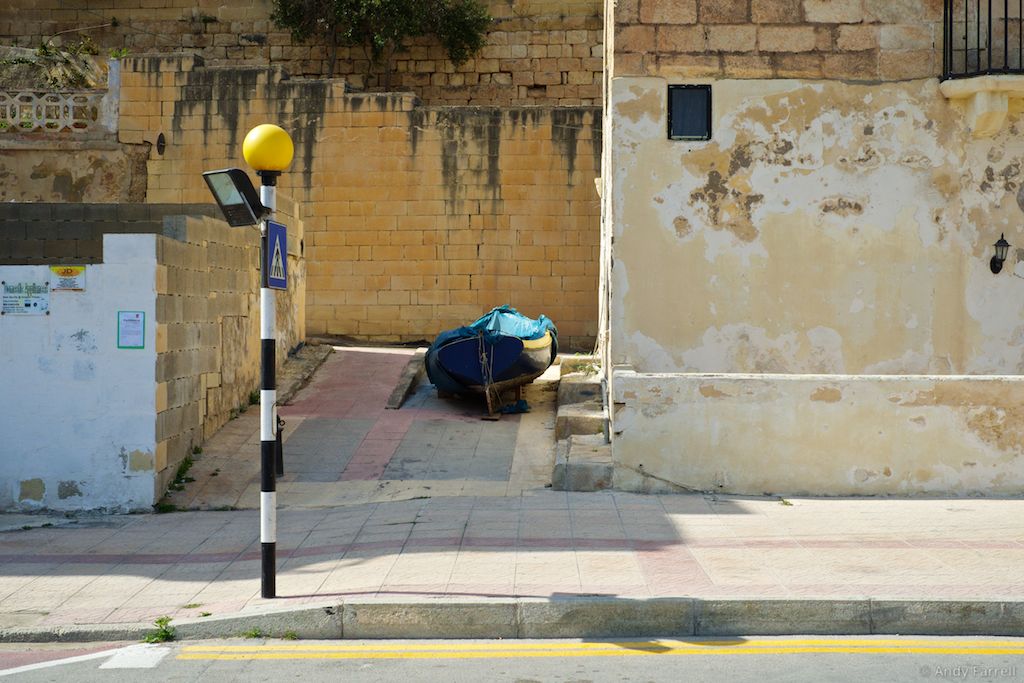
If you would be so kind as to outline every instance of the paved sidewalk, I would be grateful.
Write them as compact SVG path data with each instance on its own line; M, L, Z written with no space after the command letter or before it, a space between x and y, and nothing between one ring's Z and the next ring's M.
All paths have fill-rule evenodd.
M324 638L337 633L343 611L346 637L606 635L697 633L968 632L1024 635L1024 499L792 499L556 492L546 488L552 468L556 370L527 389L531 413L483 422L480 402L439 400L430 385L421 386L398 412L383 407L412 350L344 348L332 354L305 388L284 408L286 475L279 484L278 599L259 598L258 411L249 410L210 440L190 473L195 480L169 499L187 511L158 515L54 517L11 516L0 528L0 639L111 636L109 625L126 625L125 638L166 614L195 633L224 636L267 627L268 611L279 610L272 627ZM456 611L442 614L425 611L424 604Z
M297 607L338 603L353 598L393 600L590 596L856 600L869 599L1021 601L1024 597L1024 502L1017 500L886 500L796 499L786 506L776 500L688 495L650 496L616 493L587 494L541 491L513 497L452 497L362 504L328 509L287 509L280 512L278 600L260 599L258 521L255 511L197 512L108 518L66 526L0 533L0 627L65 628L75 624L150 622L161 614L183 619L257 612L268 607Z
M278 411L286 423L283 435L285 474L278 482L279 505L286 507L317 507L441 496L516 496L550 483L554 454L554 413L559 369L555 366L524 391L532 412L521 415L506 415L494 423L480 419L486 412L481 399L439 399L432 385L424 380L399 411L384 408L414 348L337 347L303 390ZM255 406L227 424L207 442L189 474L195 481L165 499L181 509L259 508L259 412Z

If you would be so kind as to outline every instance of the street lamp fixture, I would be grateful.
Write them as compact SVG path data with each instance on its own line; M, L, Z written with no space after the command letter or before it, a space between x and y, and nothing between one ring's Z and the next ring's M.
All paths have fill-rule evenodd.
M1000 238L994 245L995 253L990 262L990 268L993 274L997 274L1001 271L1003 264L1007 257L1008 250L1010 245L1005 239L1004 234L1001 234Z
M233 227L257 225L268 210L262 203L248 176L243 170L236 168L204 172L203 177L229 225Z

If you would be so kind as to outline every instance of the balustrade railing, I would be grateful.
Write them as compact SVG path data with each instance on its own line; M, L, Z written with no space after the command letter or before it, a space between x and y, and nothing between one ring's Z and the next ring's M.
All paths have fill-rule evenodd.
M14 133L24 133L36 131L56 132L67 130L74 132L87 132L99 127L101 105L105 92L74 92L0 91L0 135Z

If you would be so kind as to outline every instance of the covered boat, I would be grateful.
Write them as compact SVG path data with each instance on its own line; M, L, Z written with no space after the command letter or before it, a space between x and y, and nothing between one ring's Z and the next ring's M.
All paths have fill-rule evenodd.
M553 322L544 315L535 320L521 314L508 305L495 308L470 325L447 331L439 335L426 353L425 362L428 377L441 393L458 394L473 392L485 393L490 413L503 406L502 392L519 388L542 374L553 362L557 354L557 329Z

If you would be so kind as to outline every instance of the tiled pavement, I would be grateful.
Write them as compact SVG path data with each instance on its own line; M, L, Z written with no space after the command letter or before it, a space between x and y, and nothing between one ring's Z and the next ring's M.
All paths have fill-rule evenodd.
M1024 500L791 499L788 505L776 499L689 495L647 496L619 493L563 493L544 488L551 471L554 384L540 382L526 393L533 412L485 423L478 403L439 401L429 387L421 387L402 411L385 411L383 404L410 352L349 348L335 353L282 414L287 421L286 472L279 485L278 600L259 599L259 518L253 509L87 518L54 527L0 531L0 628L151 621L162 614L178 618L236 614L272 606L304 605L353 596L389 598L534 597L601 595L632 597L1024 600ZM258 442L257 410L249 410L210 441L190 474L197 480L175 495L176 504L198 508L255 507Z
M483 421L483 401L438 398L431 384L423 382L400 410L387 410L384 405L414 350L398 348L337 348L315 375L309 385L278 411L286 423L284 433L285 474L278 482L280 506L313 507L452 495L515 495L549 484L553 460L553 428L557 367L525 390L531 413L503 416L499 421ZM259 411L252 409L230 422L206 443L189 474L195 481L168 496L167 501L183 509L255 508L259 503Z
M233 614L269 606L304 605L354 596L387 598L538 597L597 595L631 597L882 599L886 598L1024 600L1024 518L1019 500L794 499L788 507L776 500L690 495L648 496L618 493L577 494L539 490L515 496L446 497L319 508L287 508L280 511L278 600L259 599L258 519L255 511L195 512L110 518L68 526L0 533L0 627L151 621L162 614L178 618Z

